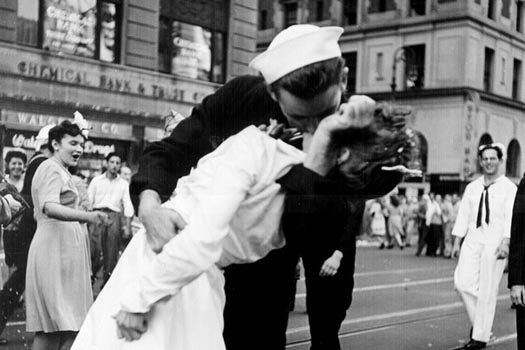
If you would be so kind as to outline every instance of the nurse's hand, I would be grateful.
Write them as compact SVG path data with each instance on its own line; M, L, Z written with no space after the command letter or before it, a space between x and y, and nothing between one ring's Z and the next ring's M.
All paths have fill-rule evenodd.
M524 307L525 305L525 286L523 285L515 285L511 287L510 296L511 300L514 305Z
M117 321L117 337L120 339L124 338L127 341L134 341L140 339L141 335L146 332L148 327L147 318L147 314L143 313L130 313L122 310L112 317Z
M165 244L170 240L181 230L186 226L186 222L182 218L176 211L161 206L160 198L157 193L151 190L146 190L141 193L139 209L139 218L146 230L147 241L154 252L159 253Z

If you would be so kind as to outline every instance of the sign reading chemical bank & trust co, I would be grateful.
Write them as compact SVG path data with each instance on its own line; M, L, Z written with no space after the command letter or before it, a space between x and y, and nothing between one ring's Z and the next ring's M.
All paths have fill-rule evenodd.
M193 92L171 86L151 83L147 84L119 77L104 74L94 75L84 71L80 71L72 68L62 67L34 62L20 61L17 66L18 73L24 76L71 84L94 87L117 92L142 95L181 102L198 103L203 97L202 93L195 91Z
M68 57L50 56L46 53L26 52L7 48L0 53L0 77L3 73L76 86L94 88L119 93L185 103L195 104L200 102L205 96L214 92L216 88L212 83L185 80L151 71L147 71L124 66L112 66L96 61Z

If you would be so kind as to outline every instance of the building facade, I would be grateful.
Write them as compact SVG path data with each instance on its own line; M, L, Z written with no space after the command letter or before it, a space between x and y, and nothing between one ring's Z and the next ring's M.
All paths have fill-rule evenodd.
M257 0L0 0L0 144L4 154L11 148L23 148L31 155L35 150L35 136L42 126L72 118L75 110L80 111L93 127L80 166L81 171L89 178L101 170L104 156L113 151L121 154L128 165L134 167L145 143L159 139L163 133L164 117L174 110L187 117L193 106L232 77L249 72L247 65L256 49Z
M336 25L344 27L345 31L340 41L349 71L349 93L367 94L376 99L395 99L396 103L411 105L414 111L410 124L420 133L421 164L426 174L425 183L404 185L443 193L461 191L464 185L478 174L477 151L479 145L492 142L502 142L507 150L506 175L517 181L525 169L525 162L521 153L521 145L525 144L525 99L523 65L525 59L524 12L524 0L326 0L322 1L302 0L260 0L258 11L258 50L265 48L277 32L293 23L312 23L323 26Z

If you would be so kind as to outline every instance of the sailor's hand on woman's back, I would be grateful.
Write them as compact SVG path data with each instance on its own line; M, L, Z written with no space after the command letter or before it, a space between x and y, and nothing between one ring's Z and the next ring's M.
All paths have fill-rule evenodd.
M157 193L151 190L146 190L141 193L139 212L139 217L146 230L146 236L149 244L154 252L159 253L167 242L173 238L176 234L186 226L186 222L182 218L176 211L161 206L160 198Z

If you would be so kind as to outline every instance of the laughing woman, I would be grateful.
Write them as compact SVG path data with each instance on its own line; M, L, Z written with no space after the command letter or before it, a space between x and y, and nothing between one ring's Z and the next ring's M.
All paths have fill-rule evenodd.
M79 195L68 168L78 166L78 161L83 152L84 137L80 128L68 120L50 130L48 147L53 155L39 166L34 176L31 190L37 229L30 248L27 268L26 285L27 331L36 332L33 345L33 350L69 349L75 336L81 325L93 300L90 278L89 255L85 233L81 228L80 222L103 223L107 221L106 214L101 212L87 212L78 209Z

